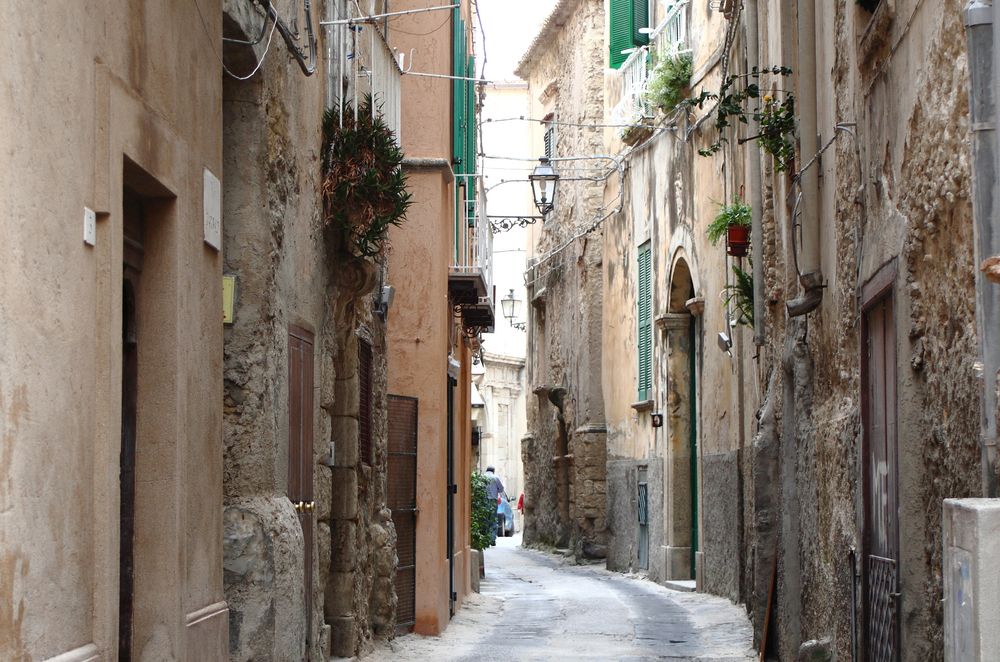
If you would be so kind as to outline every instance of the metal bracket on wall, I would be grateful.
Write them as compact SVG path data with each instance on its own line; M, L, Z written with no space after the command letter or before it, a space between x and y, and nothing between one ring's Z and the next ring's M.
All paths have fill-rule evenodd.
M543 217L538 215L531 216L525 215L489 215L488 218L491 228L492 233L495 234L513 229L515 227L525 227L543 219Z

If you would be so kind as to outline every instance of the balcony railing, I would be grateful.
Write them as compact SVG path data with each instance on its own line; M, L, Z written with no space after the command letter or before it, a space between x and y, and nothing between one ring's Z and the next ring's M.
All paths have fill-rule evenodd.
M360 97L370 93L384 121L400 142L401 116L400 106L401 94L401 71L394 53L386 41L380 29L373 25L360 34L368 33L369 39L359 38L358 47L361 55L355 70L356 74L355 83Z
M661 59L691 52L688 43L687 29L689 0L681 0L671 5L667 10L664 18L650 34L650 45L637 48L628 58L619 69L621 96L612 111L612 121L617 124L634 124L653 116L653 109L646 100L645 96L652 66Z
M474 200L467 200L464 204L471 208L460 214L457 230L455 257L449 271L449 290L453 303L462 309L463 324L468 328L477 328L485 332L492 332L494 324L493 280L493 234L486 213L484 192L480 191ZM476 186L477 178L468 177L469 185Z

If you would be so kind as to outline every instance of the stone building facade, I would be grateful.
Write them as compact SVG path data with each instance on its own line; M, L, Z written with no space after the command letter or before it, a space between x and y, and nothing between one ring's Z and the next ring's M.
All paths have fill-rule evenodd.
M361 84L343 60L345 52L355 52L359 67L371 69L376 57L371 45L388 50L380 33L373 42L336 27L317 36L335 55L316 64L316 74L307 77L287 53L264 55L264 42L253 46L227 41L226 61L237 74L260 65L259 73L246 82L227 76L223 89L225 274L234 278L236 305L225 335L225 582L230 611L230 659L325 660L331 654L349 656L366 651L374 637L391 635L395 625L395 534L387 504L386 350L384 317L377 315L385 269L378 261L353 257L322 224L322 112L333 103L357 104L371 84ZM244 0L230 0L224 5L226 38L253 41L265 19L258 6ZM324 8L329 16L347 16L346 4L331 2L312 18L315 27ZM276 7L294 17L296 2ZM388 110L399 98L385 100Z
M604 212L600 178L574 177L571 172L592 173L616 170L610 161L590 158L603 152L601 132L578 125L601 124L603 113L603 65L583 55L603 48L603 8L601 2L568 0L558 2L515 72L529 83L529 118L545 121L532 138L533 154L548 154L564 173L554 211L530 229L527 272L528 326L527 386L533 392L528 398L528 432L521 445L525 474L525 542L572 547L580 557L602 557L606 554L605 497L606 432L601 391L602 249L599 231L578 242L571 237L588 229Z
M756 63L789 67L794 73L761 77L763 94L795 94L794 163L783 173L752 138L754 125L731 121L720 149L707 158L696 153L718 140L712 101L687 113L649 112L631 123L651 126L631 148L610 137L607 150L626 157L625 208L605 226L605 389L609 435L609 566L639 568L633 483L645 465L650 499L662 511L650 513L647 534L662 543L662 559L650 553L647 572L656 580L679 577L677 547L691 546L698 587L746 603L760 639L772 604L766 647L781 659L796 659L804 642L815 639L841 659L892 648L903 660L942 659L941 508L943 498L983 495L979 416L980 403L970 165L968 65L960 2L794 3L762 0L743 3L659 3L652 13L650 53L660 50L659 34L684 34L694 62L690 93L719 90L726 75L746 75ZM654 428L627 406L638 377L606 366L637 364L636 250L648 236L651 241L653 413L663 413L663 428ZM725 246L711 247L704 234L722 202L738 196L752 207L756 225L750 259L727 257ZM736 264L754 276L755 318L752 325L732 324L739 315L719 300ZM658 21L681 7L683 30L659 32ZM611 95L622 85L622 72L609 74ZM897 624L884 631L874 626L884 616Z

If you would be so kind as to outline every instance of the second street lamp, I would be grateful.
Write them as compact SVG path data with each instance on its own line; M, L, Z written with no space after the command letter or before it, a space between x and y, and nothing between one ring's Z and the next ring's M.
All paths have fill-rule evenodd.
M522 331L525 330L525 323L516 321L520 316L520 309L522 301L515 296L513 289L509 289L508 294L501 299L501 305L503 316L507 319L511 326Z

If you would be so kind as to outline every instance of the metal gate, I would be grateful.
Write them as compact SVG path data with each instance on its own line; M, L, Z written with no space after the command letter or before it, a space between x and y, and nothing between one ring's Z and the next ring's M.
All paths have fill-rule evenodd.
M397 628L403 631L412 630L415 620L415 559L417 510L416 493L418 399L388 394L388 446L389 456L388 479L388 501L397 535L398 565L395 582L395 586L398 599L397 614Z
M863 625L865 654L868 662L896 662L899 658L899 614L898 471L896 427L896 345L892 288L895 272L894 268L876 277L863 294L862 339L862 388L863 449L862 453L863 505Z
M638 482L638 532L639 536L638 545L638 564L640 569L648 569L648 484L645 482ZM645 478L644 471L640 474L641 478Z

